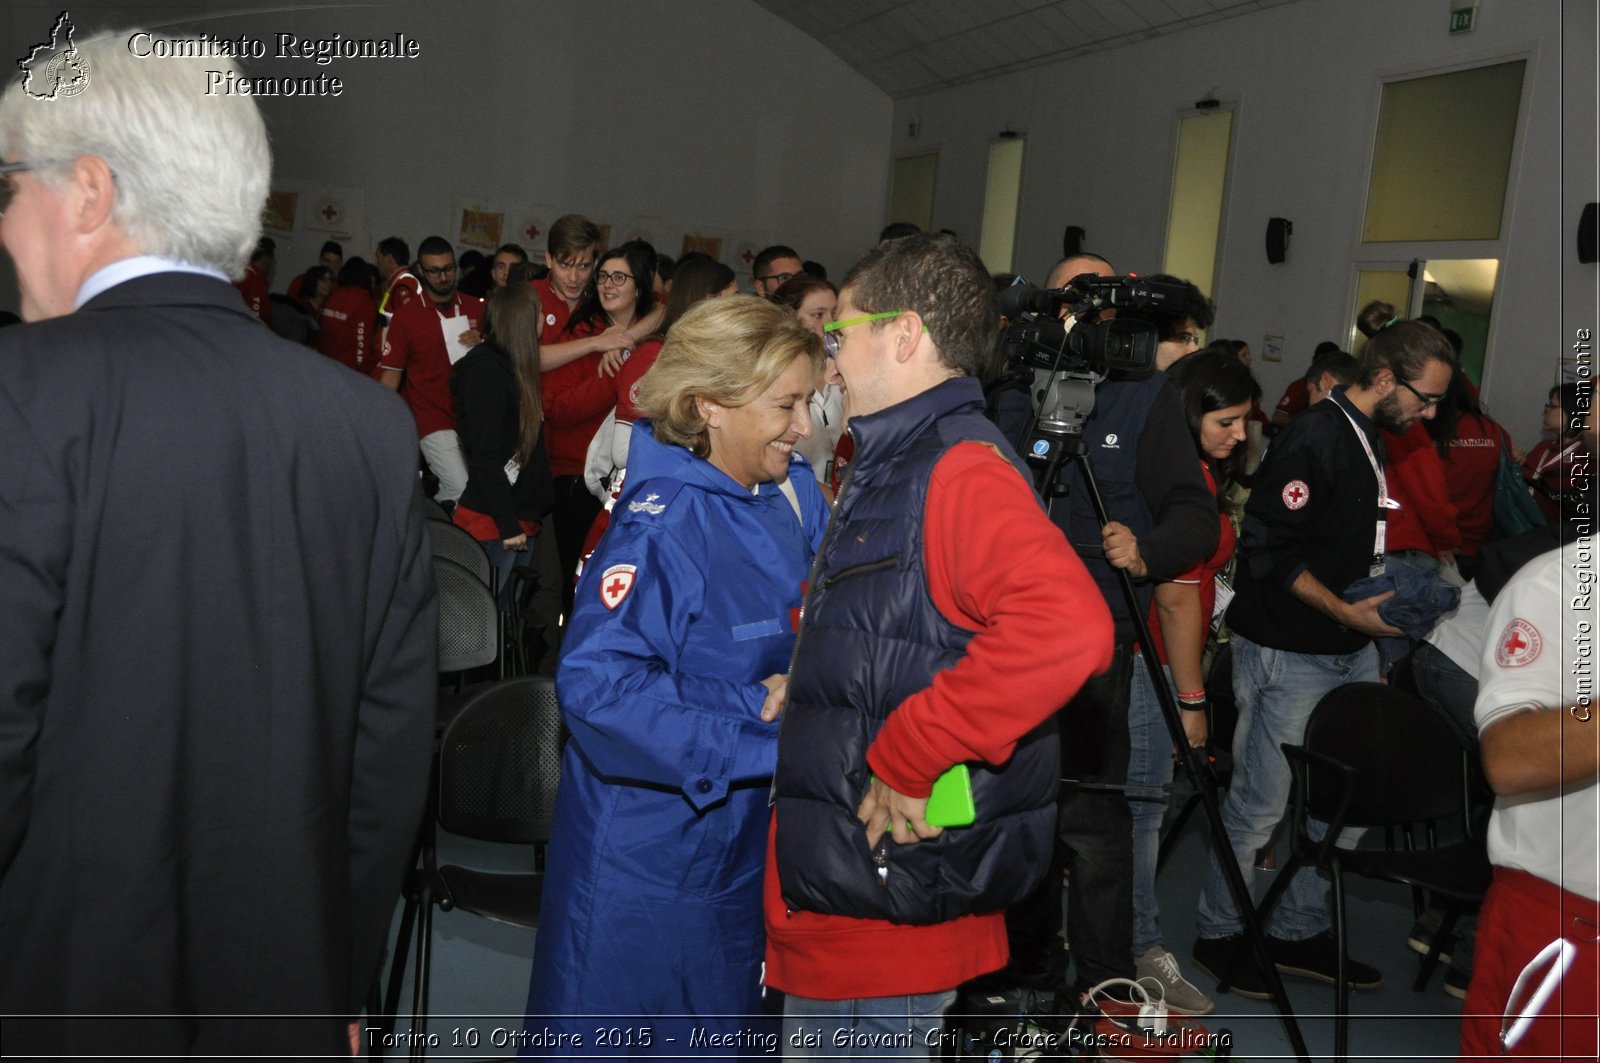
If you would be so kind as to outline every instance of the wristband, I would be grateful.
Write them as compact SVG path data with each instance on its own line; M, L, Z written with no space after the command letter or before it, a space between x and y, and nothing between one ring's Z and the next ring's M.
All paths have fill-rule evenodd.
M1208 700L1203 700L1195 702L1184 701L1180 700L1179 708L1184 711L1190 711L1195 712L1208 710L1210 706Z
M1207 700L1208 694L1203 690L1190 692L1178 692L1177 697L1182 701L1194 702Z

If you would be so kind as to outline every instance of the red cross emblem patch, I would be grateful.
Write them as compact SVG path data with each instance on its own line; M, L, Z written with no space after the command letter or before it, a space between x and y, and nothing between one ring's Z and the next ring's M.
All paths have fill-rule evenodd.
M1518 618L1512 620L1502 633L1496 645L1496 663L1503 668L1518 668L1530 664L1539 657L1542 650L1542 637L1536 628L1527 621Z
M1291 510L1298 510L1304 507L1309 501L1310 495L1309 486L1302 480L1289 481L1282 490L1281 495L1284 506Z
M608 568L602 573L599 590L601 601L608 610L615 610L627 597L636 582L636 566L627 564L618 564Z
M630 387L628 394L628 401L636 410L639 402L640 381L635 381Z

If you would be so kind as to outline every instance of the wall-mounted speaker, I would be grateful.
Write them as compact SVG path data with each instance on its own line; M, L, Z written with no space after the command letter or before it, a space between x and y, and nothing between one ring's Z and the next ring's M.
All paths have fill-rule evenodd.
M1579 263L1588 264L1597 262L1597 203L1591 202L1586 204L1580 216L1577 232L1577 244Z
M1293 226L1290 220L1279 217L1269 218L1265 239L1266 254L1269 263L1278 264L1286 260L1287 247Z

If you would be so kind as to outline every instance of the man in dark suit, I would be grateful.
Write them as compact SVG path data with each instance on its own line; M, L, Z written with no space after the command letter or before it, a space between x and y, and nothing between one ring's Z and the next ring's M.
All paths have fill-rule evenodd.
M44 102L12 88L0 99L0 236L16 267L26 324L0 334L0 935L0 1010L5 1051L25 1055L272 1056L350 1052L349 1029L375 974L423 805L434 716L436 625L427 541L415 480L415 432L405 404L373 382L277 337L249 313L230 284L256 240L271 167L264 126L249 97L204 97L205 71L227 60L136 59L110 39L78 44L90 76L81 93Z

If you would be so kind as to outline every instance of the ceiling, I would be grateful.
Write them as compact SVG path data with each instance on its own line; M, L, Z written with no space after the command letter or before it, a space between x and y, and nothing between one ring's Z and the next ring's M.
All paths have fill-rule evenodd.
M758 4L810 35L895 99L976 81L1070 57L1119 46L1288 3L1294 0L755 0Z

